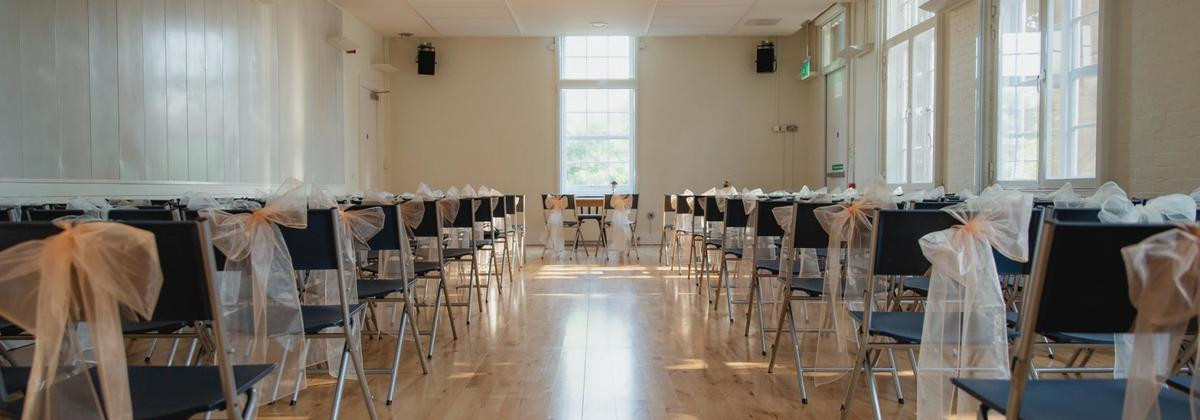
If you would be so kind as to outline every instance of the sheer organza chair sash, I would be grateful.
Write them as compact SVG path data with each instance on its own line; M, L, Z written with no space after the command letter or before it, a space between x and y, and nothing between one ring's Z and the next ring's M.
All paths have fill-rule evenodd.
M918 241L923 253L932 266L917 369L918 379L918 419L939 419L974 413L974 407L965 396L954 397L958 390L949 381L957 377L995 379L1009 378L1008 342L1005 305L992 249L1017 262L1028 262L1028 232L1032 210L1033 197L1017 191L992 187L978 197L943 209L961 223L948 229L927 234Z
M89 418L131 419L132 412L124 342L121 326L121 310L128 310L142 319L150 318L163 283L155 239L152 233L126 225L66 218L53 221L63 231L45 239L25 242L0 252L0 316L35 336L34 354L22 412L22 419L54 419ZM95 390L75 327L75 321L85 319L101 392Z

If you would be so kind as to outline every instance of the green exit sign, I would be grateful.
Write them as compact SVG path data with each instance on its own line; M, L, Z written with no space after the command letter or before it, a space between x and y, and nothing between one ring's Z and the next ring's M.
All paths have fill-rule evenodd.
M844 169L844 164L839 163L837 164L833 164L831 168L832 171L843 171Z
M802 63L800 71L800 79L804 80L808 79L811 75L811 57L805 57Z

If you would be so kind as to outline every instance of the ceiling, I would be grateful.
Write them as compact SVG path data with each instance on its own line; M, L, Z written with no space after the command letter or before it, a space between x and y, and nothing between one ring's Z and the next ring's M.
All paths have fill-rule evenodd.
M605 35L692 36L758 36L789 35L800 29L804 21L813 18L831 4L834 0L331 0L344 10L386 36L394 36L406 32L423 37ZM592 22L604 22L607 27L595 28Z

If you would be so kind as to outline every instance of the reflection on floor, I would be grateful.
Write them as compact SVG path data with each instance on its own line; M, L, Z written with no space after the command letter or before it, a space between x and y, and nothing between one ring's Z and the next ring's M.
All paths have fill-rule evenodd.
M502 296L491 295L483 312L474 312L470 327L462 323L463 308L455 308L460 337L455 341L443 323L428 375L421 375L410 338L403 356L395 403L384 406L388 375L371 375L370 382L382 417L401 419L577 419L624 419L657 418L700 419L783 418L836 418L845 390L845 380L810 389L810 404L801 404L790 357L783 357L774 374L766 373L768 359L759 353L756 332L745 338L741 313L731 325L723 304L716 313L683 274L657 266L657 248L644 247L639 261L619 262L584 257L580 252L580 261L543 262L536 258L541 249L530 248L528 265L511 285L506 278ZM328 418L334 379L310 374L308 387L295 407L282 402L261 408L262 418ZM389 361L394 336L364 340L367 366L383 366ZM880 376L883 410L887 417L913 417L913 405L898 405L887 378ZM348 382L342 407L343 418L367 418L359 390ZM864 391L853 406L853 418L869 418L869 404ZM916 396L910 372L905 372L905 391ZM421 318L427 318L431 308L424 308Z

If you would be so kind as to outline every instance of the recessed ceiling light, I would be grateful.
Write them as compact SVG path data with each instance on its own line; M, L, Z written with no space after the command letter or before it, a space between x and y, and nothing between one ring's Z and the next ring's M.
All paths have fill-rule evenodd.
M590 25L595 28L603 28L608 27L608 23L601 21L592 21L594 22L590 22Z

